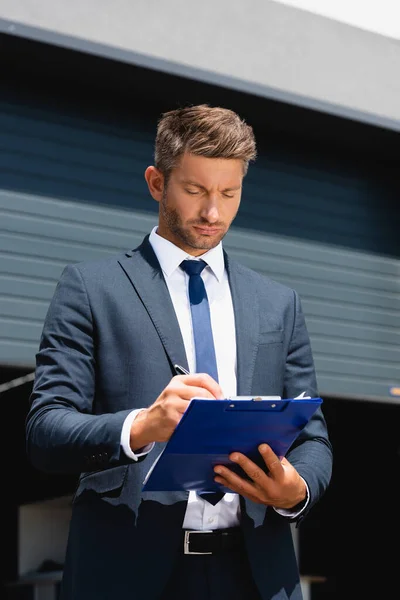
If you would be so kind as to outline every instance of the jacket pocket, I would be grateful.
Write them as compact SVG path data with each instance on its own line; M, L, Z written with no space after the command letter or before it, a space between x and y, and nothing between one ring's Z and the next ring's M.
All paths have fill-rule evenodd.
M259 345L268 344L278 343L282 343L283 341L283 337L284 331L282 330L276 330L274 331L260 332L259 337Z

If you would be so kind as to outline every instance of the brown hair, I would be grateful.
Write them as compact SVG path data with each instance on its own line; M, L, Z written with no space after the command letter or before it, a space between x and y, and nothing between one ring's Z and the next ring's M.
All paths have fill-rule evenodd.
M204 104L196 106L191 106L170 111L163 114L158 123L155 145L155 165L164 175L167 181L171 171L176 165L180 157L186 152L201 156L212 158L241 159L243 163L244 174L247 173L249 162L256 159L256 144L253 129L232 110L219 107L213 107Z

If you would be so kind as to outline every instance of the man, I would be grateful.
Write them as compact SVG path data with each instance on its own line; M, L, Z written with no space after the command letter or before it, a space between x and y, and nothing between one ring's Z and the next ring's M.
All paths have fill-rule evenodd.
M27 451L35 467L46 471L81 473L74 501L60 600L175 600L220 599L241 600L302 598L290 524L301 520L324 492L331 478L332 454L323 413L318 409L286 457L280 460L266 444L259 448L265 469L258 467L241 454L231 454L232 463L238 463L250 478L241 477L226 467L215 466L215 480L230 489L216 504L194 492L141 492L145 476L174 430L192 397L218 398L233 395L317 396L317 386L308 334L297 293L236 263L224 253L221 242L237 213L248 163L257 157L253 129L230 110L199 105L165 113L159 121L155 146L155 166L148 166L144 175L151 195L159 204L159 223L137 249L103 260L67 266L59 281L44 324L27 424ZM202 301L193 300L191 288L193 261L203 270L194 275ZM194 312L196 303L204 308L200 325ZM182 365L191 374L176 375L175 364Z

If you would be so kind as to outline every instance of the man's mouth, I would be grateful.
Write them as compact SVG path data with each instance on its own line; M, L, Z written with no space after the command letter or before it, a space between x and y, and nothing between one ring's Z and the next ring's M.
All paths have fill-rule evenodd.
M221 229L220 227L200 226L194 226L195 229L200 233L204 235L213 235L218 233L222 230Z

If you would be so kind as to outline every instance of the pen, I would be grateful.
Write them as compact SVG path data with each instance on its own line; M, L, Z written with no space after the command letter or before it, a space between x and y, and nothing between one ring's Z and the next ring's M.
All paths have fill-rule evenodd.
M175 364L174 367L177 374L182 375L189 375L190 373L183 367L177 364Z

